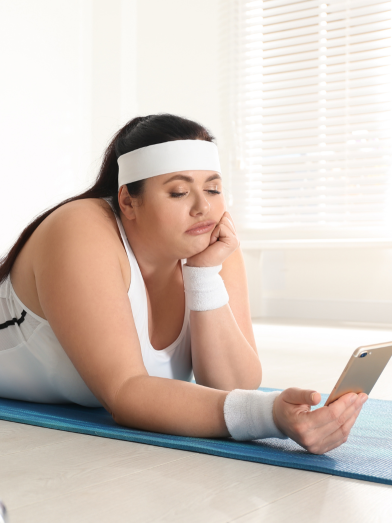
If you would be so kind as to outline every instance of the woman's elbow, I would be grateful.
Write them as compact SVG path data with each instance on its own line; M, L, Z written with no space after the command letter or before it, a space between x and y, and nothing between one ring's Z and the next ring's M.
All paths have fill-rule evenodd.
M248 390L254 390L259 388L261 384L262 380L262 368L260 363L259 365L255 365L255 368L252 369L252 371L247 377L245 381L245 386L241 387L242 388Z
M252 366L251 370L248 370L245 375L239 376L235 379L235 383L233 383L229 390L237 389L252 390L258 389L260 387L262 379L262 368L260 362L259 362Z

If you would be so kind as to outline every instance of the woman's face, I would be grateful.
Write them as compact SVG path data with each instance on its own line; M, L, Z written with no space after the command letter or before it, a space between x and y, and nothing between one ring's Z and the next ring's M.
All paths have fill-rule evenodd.
M196 170L165 174L146 179L145 189L142 205L134 207L133 232L156 252L165 257L176 259L187 258L204 250L208 247L214 226L219 222L226 209L221 176L215 171ZM185 232L199 222L212 221L213 225L206 231L199 234L192 234Z

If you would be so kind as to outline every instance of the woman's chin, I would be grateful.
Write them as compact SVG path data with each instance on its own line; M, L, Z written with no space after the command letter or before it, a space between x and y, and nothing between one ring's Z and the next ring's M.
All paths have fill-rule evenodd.
M197 249L194 249L190 252L189 257L199 254L207 249L209 245L209 243L206 243L204 242L199 244Z

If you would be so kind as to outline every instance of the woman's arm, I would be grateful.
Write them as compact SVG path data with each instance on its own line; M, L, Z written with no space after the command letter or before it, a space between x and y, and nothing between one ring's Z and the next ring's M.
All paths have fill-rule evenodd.
M123 383L116 393L112 415L114 420L121 425L155 432L194 437L226 437L230 435L225 423L223 406L228 392L178 380L141 375L131 377Z
M155 432L193 437L226 437L230 435L225 423L224 406L226 398L230 393L190 383L141 375L132 377L125 381L117 391L112 414L115 421L121 425ZM310 406L318 404L321 398L318 392L299 389L287 389L276 398L273 407L273 417L275 424L280 430L310 452L317 454L322 454L339 446L346 441L367 397L365 394L346 394L329 406L311 411ZM243 405L244 410L233 414L254 432L258 425L263 433L262 420L253 418L260 409L254 409L254 394L261 404L266 399L261 391L240 391L253 394L253 409L249 404ZM257 439L261 435L254 434L250 439Z
M191 340L193 369L196 382L206 386L224 390L232 390L236 388L247 389L257 389L260 385L262 376L260 360L257 353L242 332L231 309L230 303L216 309L205 311L190 311ZM230 301L235 299L227 285Z
M222 240L227 241L227 250L232 251L223 261L220 273L229 296L229 303L215 309L203 311L190 310L192 361L196 382L206 386L224 390L232 390L236 388L249 389L257 389L261 384L262 373L252 326L250 311L247 280L244 261L240 247L236 247L238 242L230 222L225 215L221 221L220 241L212 244L201 253L187 260L187 266L201 267L220 263L211 256L210 252L219 247L222 252L226 245ZM223 256L227 255L224 251Z

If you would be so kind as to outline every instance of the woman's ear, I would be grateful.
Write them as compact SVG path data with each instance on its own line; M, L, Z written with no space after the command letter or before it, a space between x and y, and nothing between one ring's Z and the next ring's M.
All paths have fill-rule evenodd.
M125 217L130 220L135 219L135 214L134 207L135 209L136 200L130 196L126 185L124 185L119 188L118 199L120 208Z

